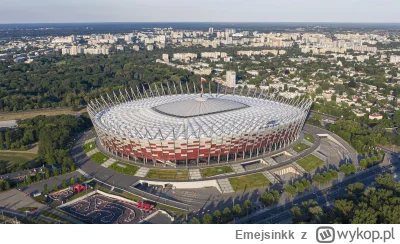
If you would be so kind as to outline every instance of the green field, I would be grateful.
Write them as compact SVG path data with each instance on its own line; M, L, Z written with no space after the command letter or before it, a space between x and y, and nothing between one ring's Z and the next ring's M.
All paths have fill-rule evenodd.
M324 161L317 157L311 154L297 161L297 165L298 164L308 172L310 172L314 170L320 166L323 165Z
M313 143L315 142L315 138L311 135L307 133L304 133L304 139L305 139L310 142Z
M228 172L233 172L233 169L229 166L218 166L220 167L205 168L200 170L201 174L202 177L205 178L221 174L230 173Z
M109 157L100 152L98 152L96 153L91 156L90 155L90 159L98 164L102 164L109 159Z
M146 178L159 179L164 180L187 180L188 178L188 171L186 170L167 170L155 169L151 169L146 176Z
M130 175L134 175L139 168L139 167L129 164L123 163L118 161L109 166L108 168L121 173ZM123 167L118 166L118 165L122 165L126 167L125 168Z
M310 148L309 146L305 144L300 142L301 143L299 143L293 147L293 150L299 153L300 152L309 148Z
M264 174L260 173L256 173L256 174L241 176L232 178L228 178L232 186L233 190L238 191L242 191L246 189L256 188L263 187L267 186L271 184Z
M16 152L0 151L0 161L6 161L7 163L7 171L14 169L18 171L22 170L20 167L34 160L39 155L32 153L22 153Z
M94 142L90 142L90 143L85 144L83 148L84 148L84 152L88 152L96 148L96 146Z

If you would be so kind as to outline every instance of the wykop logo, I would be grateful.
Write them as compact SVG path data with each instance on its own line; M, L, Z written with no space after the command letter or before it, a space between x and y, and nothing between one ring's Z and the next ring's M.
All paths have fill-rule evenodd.
M335 238L335 229L331 227L327 226L321 226L323 227L318 227L316 231L316 238L317 242L322 243L330 243L334 242Z

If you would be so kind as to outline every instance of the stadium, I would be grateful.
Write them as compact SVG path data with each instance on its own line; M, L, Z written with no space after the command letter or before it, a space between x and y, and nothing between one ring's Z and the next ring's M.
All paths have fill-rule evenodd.
M136 92L131 89L120 90L118 95L114 92L111 96L107 94L91 101L87 108L102 147L109 152L134 162L158 166L171 166L175 167L204 166L258 157L290 145L298 139L312 102L308 100L276 98L257 90L230 89L225 87L205 94L196 92L196 86L191 94L189 88L182 89L182 83L179 90L174 84L174 89L168 89L154 87L147 90L136 87Z

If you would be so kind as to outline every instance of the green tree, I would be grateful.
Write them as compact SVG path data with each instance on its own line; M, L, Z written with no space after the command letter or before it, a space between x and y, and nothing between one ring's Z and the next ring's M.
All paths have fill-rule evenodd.
M78 178L80 183L83 183L84 181L84 176L80 175Z
M53 190L54 192L58 191L58 187L57 184L53 184Z
M48 195L49 194L48 187L47 183L45 183L44 186L44 191L43 191L45 195Z
M368 165L366 159L361 159L359 165L361 168L366 169Z
M48 169L46 167L45 174L45 178L48 179L50 178L50 173Z
M212 224L212 216L209 214L205 214L202 218L202 223L205 224Z
M219 210L215 210L213 214L213 222L218 224L220 221L221 216L221 212Z
M285 192L289 193L291 196L297 195L296 194L296 188L289 184L286 184L285 187Z
M223 211L222 214L224 218L229 218L233 215L232 214L229 208L226 207Z
M10 185L9 181L5 181L5 190L6 190L10 189Z
M242 210L239 204L236 204L232 209L232 211L233 215L238 216L242 214Z
M192 224L200 224L200 221L195 217L193 217L190 221L189 223Z
M65 188L67 187L67 183L66 180L63 180L62 183L62 187Z
M73 187L76 183L76 181L74 177L72 177L70 181L70 183Z
M252 205L251 201L249 200L245 200L243 207L246 212L247 216L249 212L251 212L253 206Z
M260 200L261 202L267 206L268 206L274 203L275 201L274 197L271 193L265 192L261 195Z
M31 176L29 175L27 175L25 179L27 185L31 184L32 182Z

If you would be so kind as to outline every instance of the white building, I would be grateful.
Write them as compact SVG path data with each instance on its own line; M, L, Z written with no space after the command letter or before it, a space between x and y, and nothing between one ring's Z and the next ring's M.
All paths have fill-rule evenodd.
M235 87L236 85L236 72L234 71L227 71L226 74L226 85L229 87Z

